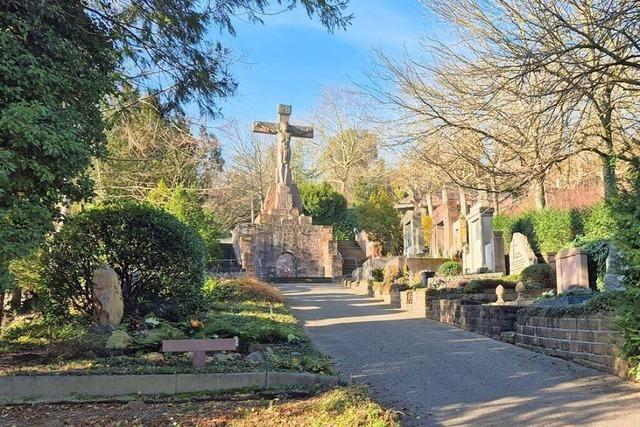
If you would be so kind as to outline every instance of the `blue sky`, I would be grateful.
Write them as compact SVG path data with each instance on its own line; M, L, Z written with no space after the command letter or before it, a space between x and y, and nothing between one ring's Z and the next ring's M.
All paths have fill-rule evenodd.
M441 25L427 15L426 10L417 0L351 0L349 9L354 15L353 24L346 30L331 34L316 20L310 20L301 8L288 12L266 17L264 25L249 24L236 20L237 37L224 41L238 59L231 69L239 84L237 96L221 103L225 120L234 119L242 123L257 120L275 120L277 103L293 104L293 123L308 115L320 91L323 86L341 86L365 80L364 70L372 63L373 49L378 48L392 55L398 55L405 49L412 51L417 49L420 37L426 34L436 36Z

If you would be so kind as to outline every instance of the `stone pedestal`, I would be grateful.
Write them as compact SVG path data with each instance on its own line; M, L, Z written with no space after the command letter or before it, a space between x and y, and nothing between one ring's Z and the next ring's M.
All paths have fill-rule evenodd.
M234 245L241 256L240 262L244 270L261 278L276 277L329 277L334 278L342 275L342 261L337 248L337 242L333 240L333 228L329 226L312 225L311 218L303 215L276 216L263 214L259 224L239 224L233 232Z
M582 287L589 290L588 253L581 248L570 248L562 250L557 253L555 258L556 266L557 292L559 294L565 292L572 287Z

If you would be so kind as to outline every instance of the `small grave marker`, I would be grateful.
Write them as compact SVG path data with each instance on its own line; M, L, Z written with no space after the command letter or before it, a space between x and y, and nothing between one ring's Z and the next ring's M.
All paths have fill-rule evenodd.
M222 339L195 339L173 340L164 340L162 343L162 352L192 352L192 357L193 367L197 368L204 367L206 363L206 352L217 351L235 351L238 346L238 337Z

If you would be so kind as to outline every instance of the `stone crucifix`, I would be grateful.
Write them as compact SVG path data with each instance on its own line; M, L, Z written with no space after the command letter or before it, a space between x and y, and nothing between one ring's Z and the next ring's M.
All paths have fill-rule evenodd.
M276 183L280 183L288 185L292 185L292 180L290 163L291 159L291 150L290 143L291 137L306 138L313 138L314 132L313 127L303 126L296 126L289 124L289 120L292 110L291 105L284 105L280 104L278 107L279 121L276 123L257 121L253 123L253 132L256 133L278 135Z

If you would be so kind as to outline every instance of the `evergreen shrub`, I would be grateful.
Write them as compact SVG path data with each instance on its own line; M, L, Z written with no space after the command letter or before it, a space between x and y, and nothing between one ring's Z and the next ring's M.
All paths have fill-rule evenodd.
M438 268L437 272L438 276L446 276L444 277L454 276L462 274L462 263L455 261L448 261L441 264Z
M156 315L170 319L186 316L197 310L201 303L206 257L205 245L197 232L166 212L147 205L128 202L119 202L97 205L70 218L53 237L43 261L44 311L49 315L57 318L68 316L73 313L92 314L92 277L95 269L104 263L113 268L120 278L126 315L143 315L153 311Z
M543 288L556 288L556 281L555 270L548 264L535 264L525 268L520 274L521 280L525 286L531 288L537 285L542 285Z

